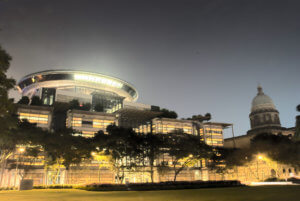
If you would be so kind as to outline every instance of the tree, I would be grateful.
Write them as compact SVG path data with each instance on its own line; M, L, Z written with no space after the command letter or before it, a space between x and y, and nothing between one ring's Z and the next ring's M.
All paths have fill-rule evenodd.
M22 104L27 105L29 104L30 100L27 96L22 96L22 97L18 102L18 104Z
M137 167L139 163L138 161L138 157L141 153L137 145L138 145L139 138L135 132L131 129L126 128L118 127L114 125L107 126L107 133L109 134L104 134L102 130L98 132L93 139L96 145L96 147L100 147L100 149L105 149L105 153L113 158L111 164L116 173L116 180L120 183L122 183L125 175L125 170L129 171Z
M11 156L16 155L18 152L18 145L25 145L31 147L27 153L27 155L29 154L33 154L33 149L39 147L37 147L40 143L42 141L44 132L41 128L37 128L35 124L30 123L25 120L21 120L23 121L18 121L18 122L15 128L10 129L9 132L1 133L0 138L0 160L2 166L1 167L1 178L2 180L4 168L5 169L8 165L13 165L8 162L14 162L10 160L9 160ZM20 162L19 159L21 157L17 157L18 161L14 164L18 164ZM25 166L20 167L25 170ZM25 173L25 171L22 172ZM36 155L31 155L34 156Z
M213 153L208 163L207 162L207 167L219 173L226 173L227 170L232 168L236 166L241 166L252 160L253 155L249 149L226 148L223 147L216 147L213 149Z
M176 181L176 179L179 173L183 170L188 167L193 167L201 160L207 159L211 157L212 153L212 149L201 140L200 136L195 136L187 134L181 133L174 133L168 135L166 149L168 154L171 158L172 162L172 168L174 172L174 181Z
M211 114L210 113L206 113L204 116L200 114L198 115L193 115L192 118L188 118L188 120L193 120L198 121L202 123L203 121L207 121L211 120Z
M281 135L276 135L265 133L263 133L252 138L251 143L251 150L252 154L256 154L263 153L267 155L269 157L274 160L285 164L289 164L295 167L299 168L300 166L300 142L298 141L294 141L287 136Z
M37 96L33 96L31 99L31 104L30 102L31 105L40 106L42 105L42 103L41 99Z
M98 152L100 151L94 152L92 152L93 161L94 160L96 160L97 161L99 165L98 166L98 182L100 183L101 180L100 173L101 168L105 168L110 169L111 165L113 162L113 160L111 156L106 154L105 153L104 151Z
M64 166L67 170L73 164L77 164L82 163L83 159L87 159L91 157L91 153L94 149L92 142L91 144L91 139L80 137L82 136L73 136L74 130L66 128L64 129L56 130L55 132L47 134L41 143L46 155L45 158L46 164L46 168L53 171L52 177L51 179L53 183L57 183L60 175L61 170Z
M161 114L157 117L166 118L171 118L176 119L178 116L176 112L175 111L171 111L167 109L162 109L159 111L163 113Z
M8 98L8 91L14 88L15 80L7 77L6 73L9 68L11 59L10 55L0 46L0 126L0 165L0 169L1 173L0 184L2 181L4 169L6 165L7 160L13 152L15 148L16 142L16 138L12 135L15 128L16 130L18 120L15 114L16 109L13 103L13 100Z
M297 115L296 118L296 120L295 133L293 138L297 141L300 141L300 115ZM300 104L299 104L296 109L297 109L298 112L300 112Z
M151 181L153 184L154 167L154 163L156 159L157 161L162 154L163 154L164 142L164 134L155 134L149 133L141 136L142 138L142 143L139 144L142 151L141 150L142 156L141 155L142 163L145 166L150 166L150 173Z

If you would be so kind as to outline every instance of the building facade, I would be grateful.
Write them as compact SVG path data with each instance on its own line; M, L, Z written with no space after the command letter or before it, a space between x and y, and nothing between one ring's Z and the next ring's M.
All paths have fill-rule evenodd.
M187 134L200 136L208 145L215 146L224 146L223 131L231 125L226 123L208 122L203 123L195 120L189 120L165 118L160 117L161 113L159 107L135 102L139 96L137 90L129 83L119 79L101 74L78 71L64 70L55 70L39 72L28 75L21 79L18 85L19 89L23 96L27 96L31 99L32 97L37 96L41 99L42 106L25 105L18 105L18 113L20 119L26 119L33 123L37 123L37 126L42 127L51 131L57 120L65 123L66 127L71 128L75 131L74 135L78 135L86 137L92 137L100 130L106 133L106 127L113 124L115 125L134 129L137 133L163 133L182 132ZM81 184L97 182L102 183L116 183L115 174L111 168L102 166L104 161L92 160L86 161L78 166L71 166L69 170L63 169L57 177L55 183L64 184ZM186 181L197 180L209 180L213 178L212 175L205 166L205 160L190 168L186 168L177 176L178 180ZM52 177L54 173L41 167L28 172L26 178L33 179L35 185L46 185L53 184ZM68 109L65 114L58 117L55 108L55 103L67 103L75 99L80 105L89 103L92 107L87 111L76 109ZM150 175L149 171L146 167L133 172L131 171L126 172L123 182L150 182ZM154 172L154 181L156 182L173 180L174 175L172 171L167 171L161 170L158 165ZM17 180L12 180L16 175L13 170L6 170L6 178L2 181L8 185L16 185ZM163 162L169 163L168 156L162 157ZM215 179L221 179L217 174L213 174ZM155 161L157 165L162 161Z
M274 135L280 134L288 136L293 136L295 132L295 128L288 128L282 127L280 122L279 111L277 110L273 101L269 96L264 93L262 87L259 85L257 88L257 95L253 99L251 105L251 110L249 116L251 129L248 131L246 135L236 136L238 137L229 138L225 139L225 144L224 142L225 147L235 147L240 148L249 147L252 138L257 135L263 133L276 134Z

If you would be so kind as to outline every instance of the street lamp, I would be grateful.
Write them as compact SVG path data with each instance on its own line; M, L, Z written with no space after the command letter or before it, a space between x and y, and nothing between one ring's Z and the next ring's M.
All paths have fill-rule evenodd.
M24 153L25 151L25 147L20 147L17 149L17 153L19 153L19 155L17 155L17 160L15 174L15 184L16 186L16 181L18 172L19 170L18 169L20 157L20 155Z
M260 161L258 160L263 160L264 156L263 158L263 155L259 154L257 155L257 178L259 181L259 175L258 171L259 167L258 166L259 166L258 162Z

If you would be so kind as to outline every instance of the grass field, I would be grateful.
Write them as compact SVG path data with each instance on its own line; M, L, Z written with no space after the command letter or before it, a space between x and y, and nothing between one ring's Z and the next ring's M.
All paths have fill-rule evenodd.
M300 197L300 186L266 186L262 187L246 187L224 188L199 189L193 190L177 190L155 191L142 191L120 192L122 191L114 192L91 192L87 191L70 189L66 190L57 190L51 189L47 190L15 191L0 191L0 201L151 201L177 201L181 200L188 201L212 201L216 200L221 201L291 201L298 201Z

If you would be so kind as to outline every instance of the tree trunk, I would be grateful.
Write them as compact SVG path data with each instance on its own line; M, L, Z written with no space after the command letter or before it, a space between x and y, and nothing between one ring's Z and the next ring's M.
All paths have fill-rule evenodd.
M174 162L175 165L173 165L174 171L174 183L176 180L177 174L178 174L176 170L176 162L175 164Z
M6 163L6 160L4 160L3 162L2 160L1 167L1 171L0 184L0 188L2 186L2 182L3 180Z
M151 182L154 183L153 178L153 173L154 175L153 169L153 165L151 165L150 168Z
M98 182L100 185L100 166L99 164L98 173Z

